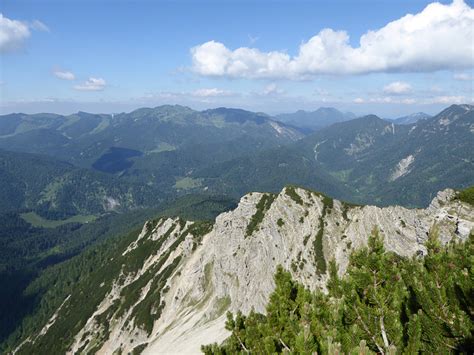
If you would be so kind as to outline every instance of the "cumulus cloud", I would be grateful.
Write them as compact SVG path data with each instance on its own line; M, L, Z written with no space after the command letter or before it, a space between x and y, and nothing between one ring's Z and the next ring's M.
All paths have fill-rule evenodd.
M393 82L387 85L383 88L384 93L394 95L402 95L411 93L412 89L411 85L405 82L404 82L396 81L398 82Z
M101 78L97 78L91 77L83 83L79 85L74 86L74 89L81 91L101 91L105 89L106 85L106 81Z
M65 80L70 80L68 81L75 80L75 76L72 72L68 71L59 70L55 70L54 72L53 70L53 75L60 79Z
M472 55L474 48L473 28L474 24L474 10L462 0L454 0L452 4L446 5L436 2L429 5L418 14L409 14L384 26L377 30L367 32L359 39L359 46L354 47L350 45L348 33L327 28L300 45L298 54L293 57L282 51L263 52L255 48L241 47L234 50L229 49L222 43L215 41L206 42L191 49L192 67L196 73L206 76L240 78L294 79L301 80L308 79L320 74L362 74L376 72L426 72L473 67Z
M3 53L13 51L21 48L25 40L30 37L31 33L28 24L21 21L16 20L12 20L4 16L0 12L0 52Z
M23 45L26 40L31 36L31 30L49 32L49 28L45 24L38 20L35 20L31 22L20 21L18 20L13 20L6 17L0 12L0 53L5 53L14 51L20 49Z

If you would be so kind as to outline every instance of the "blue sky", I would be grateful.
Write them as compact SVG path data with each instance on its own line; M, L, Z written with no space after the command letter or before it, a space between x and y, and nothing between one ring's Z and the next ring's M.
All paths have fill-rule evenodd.
M76 111L111 112L128 111L138 107L174 103L183 104L199 109L221 106L230 106L271 113L290 112L299 109L313 110L321 106L331 106L361 114L370 112L389 118L417 111L436 112L452 103L473 103L473 34L474 16L472 1L445 1L434 5L429 1L367 1L101 1L45 1L3 0L0 10L1 90L0 112L45 112L71 113ZM362 45L361 36L365 36L367 45ZM373 36L367 36L367 31L375 31ZM403 18L407 14L413 14L414 18Z

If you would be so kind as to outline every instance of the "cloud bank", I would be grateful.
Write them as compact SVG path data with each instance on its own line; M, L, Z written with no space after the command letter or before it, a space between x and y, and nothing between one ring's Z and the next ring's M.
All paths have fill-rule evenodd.
M291 56L284 52L279 51L263 52L256 48L241 47L234 50L229 49L222 43L213 40L191 48L192 70L199 75L216 77L306 80L318 75L333 74L364 74L378 72L431 72L441 70L453 70L473 67L474 35L474 10L462 0L455 0L447 6L436 2L429 5L418 14L409 14L384 26L378 30L370 31L361 36L357 48L350 45L348 32L338 31L328 28L321 31L306 42L302 43L296 56Z

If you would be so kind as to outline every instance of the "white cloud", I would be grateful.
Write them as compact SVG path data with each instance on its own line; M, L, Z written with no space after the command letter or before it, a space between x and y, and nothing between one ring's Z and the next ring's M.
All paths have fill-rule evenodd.
M69 71L55 70L54 72L53 70L53 75L60 79L65 80L70 80L68 81L75 80L75 76L73 73Z
M107 85L105 80L101 78L97 78L91 77L82 84L74 86L74 89L81 91L101 91L105 89L106 85Z
M275 83L270 83L264 87L261 93L261 95L267 96L274 95L279 95L284 94L284 90L280 89Z
M31 33L28 24L21 21L8 19L9 18L5 17L0 12L0 53L10 52L21 48L25 40L30 37Z
M18 20L13 20L6 17L0 12L0 53L12 52L21 48L26 40L31 36L31 30L46 32L49 32L49 28L45 24L38 20L35 20L31 22L20 21Z
M387 85L383 88L383 92L387 94L398 95L408 94L411 93L412 89L411 85L405 82L396 81L398 82L393 82Z
M472 75L465 73L457 73L453 75L453 77L455 80L464 81L470 81L474 80L474 77Z
M472 55L474 48L473 28L474 24L474 10L461 0L454 0L452 4L446 5L436 2L429 5L421 12L413 15L409 14L374 31L369 31L360 38L358 47L350 46L348 32L324 29L307 41L300 45L298 54L293 57L282 51L263 52L255 48L242 47L232 50L220 42L210 41L192 48L191 52L194 71L201 75L208 76L240 78L308 79L321 74L361 74L375 72L426 72L473 67Z
M199 97L217 97L228 96L232 95L232 93L228 91L215 88L202 88L204 89L199 89L192 92L192 96Z
M34 20L29 24L30 28L31 28L38 31L46 32L50 32L50 29L42 22L38 20Z
M359 98L356 98L352 101L355 103L360 104L365 103L365 100L363 98L357 97Z

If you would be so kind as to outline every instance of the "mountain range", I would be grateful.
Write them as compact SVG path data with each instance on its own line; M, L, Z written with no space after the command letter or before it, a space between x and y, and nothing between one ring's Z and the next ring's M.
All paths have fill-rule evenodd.
M180 106L167 106L139 109L128 114L96 115L83 113L67 116L48 114L31 115L15 114L0 117L0 148L12 151L40 154L71 164L75 167L112 175L111 184L130 184L130 192L125 198L126 187L118 188L122 192L113 197L123 208L148 207L147 195L154 194L156 201L189 193L212 193L231 195L234 199L254 190L277 191L289 183L307 186L349 201L384 205L396 203L408 206L425 206L436 191L452 186L462 188L472 184L473 150L472 127L474 123L472 105L453 105L433 117L424 119L412 124L397 125L371 115L349 120L347 115L339 115L339 122L309 134L264 114L235 109L221 108L199 112ZM101 188L101 194L95 193L104 212L111 206L103 200L108 198ZM326 118L336 109L322 108L316 112ZM36 188L42 196L50 194L44 185ZM103 179L103 175L91 174L90 179ZM89 213L97 213L99 208L95 207Z
M276 192L288 183L305 186L324 192L341 199L357 203L382 205L397 204L414 207L426 206L437 191L450 186L468 187L474 183L474 107L469 105L453 105L431 118L409 125L397 125L386 121L374 115L366 116L333 125L313 133L293 143L239 158L194 172L191 176L201 179L212 188L222 192L222 186L229 191L236 190L237 195L254 190Z
M200 112L181 106L162 106L155 108L143 108L126 114L104 115L79 112L69 116L46 114L31 115L13 114L0 117L0 148L10 151L43 155L49 158L48 164L52 164L52 159L57 159L59 168L50 169L49 185L43 184L45 180L41 178L31 199L35 199L36 193L49 196L59 188L63 190L75 180L69 172L65 180L64 162L69 163L69 170L74 169L74 174L84 176L81 181L88 181L89 186L94 185L96 189L80 189L87 193L95 206L88 209L87 213L103 212L120 205L122 209L150 206L146 199L153 195L156 205L163 199L203 189L201 182L188 176L196 169L295 141L303 136L301 132L276 121L266 115L235 109L217 109ZM112 196L108 190L111 186L104 188L103 182L105 175L90 173L83 169L113 175L109 180L112 186L122 185ZM18 166L29 164L27 155L17 155ZM4 169L6 176L13 164L8 164ZM36 208L31 202L27 207ZM45 159L37 156L38 161ZM138 188L142 193L135 193ZM98 205L104 206L101 211Z

